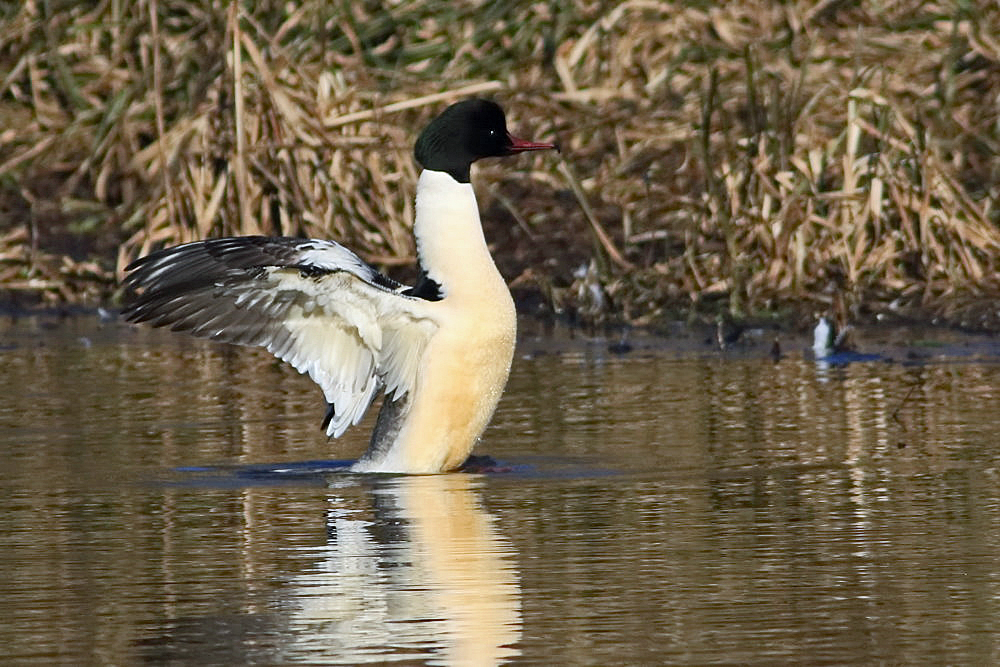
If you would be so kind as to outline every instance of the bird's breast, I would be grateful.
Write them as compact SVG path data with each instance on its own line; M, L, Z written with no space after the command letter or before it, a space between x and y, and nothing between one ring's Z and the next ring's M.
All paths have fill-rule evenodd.
M492 416L506 383L513 355L516 335L516 316L510 295L505 286L502 293L464 305L447 299L440 302L440 328L429 342L424 355L405 421L400 429L391 457L398 457L407 472L438 472L456 468L464 462Z

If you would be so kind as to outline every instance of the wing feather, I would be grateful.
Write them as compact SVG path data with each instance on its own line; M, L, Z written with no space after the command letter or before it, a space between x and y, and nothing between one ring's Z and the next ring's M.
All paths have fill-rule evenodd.
M380 389L393 401L413 389L425 345L437 327L426 300L405 294L405 287L385 277L346 248L334 242L285 238L241 237L194 242L157 252L130 265L124 283L135 296L123 314L129 322L145 322L198 336L242 345L261 346L313 379L321 387L332 412L326 433L336 437L360 420Z

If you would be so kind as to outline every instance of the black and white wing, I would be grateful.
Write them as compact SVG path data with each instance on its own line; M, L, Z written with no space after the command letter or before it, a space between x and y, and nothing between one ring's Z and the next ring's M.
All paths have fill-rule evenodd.
M337 436L359 421L381 388L393 400L412 390L426 343L437 328L425 298L384 276L346 248L332 241L261 237L240 237L199 241L159 251L130 264L124 284L135 295L123 314L129 322L143 322L234 344L261 346L312 378L321 387L330 407L324 426L328 435Z

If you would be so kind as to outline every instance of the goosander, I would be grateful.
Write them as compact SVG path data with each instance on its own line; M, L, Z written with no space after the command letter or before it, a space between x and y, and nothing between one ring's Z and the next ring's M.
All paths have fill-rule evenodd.
M134 298L124 311L124 319L236 344L260 346L309 376L322 388L328 407L322 424L328 436L337 437L359 422L380 391L384 398L367 451L350 469L357 472L436 473L458 469L465 461L492 416L508 378L515 343L516 319L512 297L488 250L470 177L471 164L480 159L555 148L554 144L518 140L507 131L503 110L491 100L469 99L449 106L426 127L415 144L414 156L423 169L418 179L414 228L421 277L415 286L404 286L383 275L344 246L329 240L253 236L204 240L161 250L131 263L124 283Z

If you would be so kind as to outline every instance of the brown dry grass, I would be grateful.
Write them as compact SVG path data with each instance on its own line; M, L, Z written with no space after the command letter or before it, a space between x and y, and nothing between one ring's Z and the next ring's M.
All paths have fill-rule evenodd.
M94 4L31 1L0 10L0 279L8 290L33 291L53 300L107 297L123 264L155 247L210 236L259 233L316 236L340 239L370 260L392 266L413 260L409 229L416 172L409 149L417 129L448 102L476 93L503 101L516 131L537 138L559 137L564 157L546 156L482 168L478 179L489 239L497 246L497 260L516 288L542 293L549 304L595 318L616 314L647 323L676 308L748 314L792 305L835 310L844 318L871 312L928 313L978 324L995 324L997 310L987 305L1000 288L1000 156L1000 6L984 0L967 3L802 1L723 3L629 2L515 3L438 1L258 3L252 11L221 1L107 0Z

